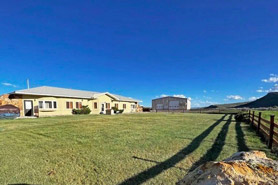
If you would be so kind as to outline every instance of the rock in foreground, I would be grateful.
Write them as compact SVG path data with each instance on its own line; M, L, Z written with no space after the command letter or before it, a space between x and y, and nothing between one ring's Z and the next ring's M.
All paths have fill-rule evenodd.
M256 151L250 152L240 152L236 153L229 158L219 162L208 162L200 166L193 171L186 175L181 181L176 184L181 185L239 185L243 184L248 185L278 185L278 161L267 158L264 152Z

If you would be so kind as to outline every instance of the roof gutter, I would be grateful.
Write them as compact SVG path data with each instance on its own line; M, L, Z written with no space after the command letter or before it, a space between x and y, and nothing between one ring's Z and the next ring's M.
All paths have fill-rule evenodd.
M33 93L28 93L16 91L12 92L14 93L9 93L12 94L27 95L43 96L47 96L60 97L76 98L91 99L96 99L92 97L88 97L74 96L59 95L47 94Z

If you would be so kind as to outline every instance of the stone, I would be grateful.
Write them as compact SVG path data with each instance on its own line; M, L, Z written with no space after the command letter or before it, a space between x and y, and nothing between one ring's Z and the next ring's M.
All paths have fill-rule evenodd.
M3 105L13 105L19 108L21 112L22 110L23 112L23 108L22 97L19 95L15 97L12 97L8 94L3 94L5 95L0 95L0 106Z
M266 157L265 153L260 151L253 151L249 152L239 152L234 154L230 157L222 161L218 162L207 162L186 175L182 180L177 183L179 185L239 185L243 184L248 185L278 185L278 161L276 161Z
M143 112L143 106L138 105L136 109L136 112Z

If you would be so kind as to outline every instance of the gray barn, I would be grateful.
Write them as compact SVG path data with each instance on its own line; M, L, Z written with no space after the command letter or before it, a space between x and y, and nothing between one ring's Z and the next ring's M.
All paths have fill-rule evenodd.
M191 102L189 98L184 98L178 97L166 96L168 97L163 97L155 99L152 100L152 109L156 111L181 111L190 110L191 108Z

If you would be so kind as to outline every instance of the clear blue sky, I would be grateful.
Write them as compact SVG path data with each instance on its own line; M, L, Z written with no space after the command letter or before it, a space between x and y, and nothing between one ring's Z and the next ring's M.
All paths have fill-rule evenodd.
M251 0L239 1L208 0L176 1L151 1L147 0L95 1L76 1L66 0L62 1L28 0L10 1L0 1L0 94L26 88L26 78L30 79L31 87L44 85L98 91L107 91L143 100L143 105L149 106L153 98L163 95L184 95L192 98L193 106L203 106L213 103L220 103L244 101L265 95L269 91L278 89L278 59L278 0L258 1Z

